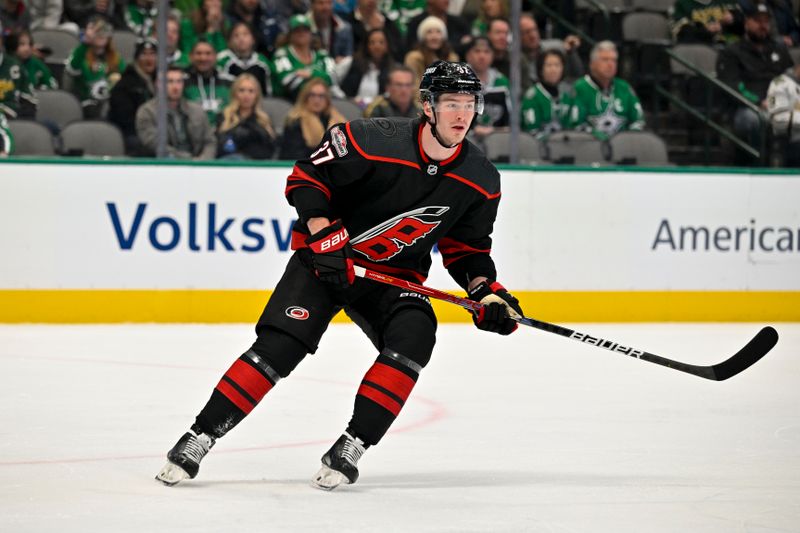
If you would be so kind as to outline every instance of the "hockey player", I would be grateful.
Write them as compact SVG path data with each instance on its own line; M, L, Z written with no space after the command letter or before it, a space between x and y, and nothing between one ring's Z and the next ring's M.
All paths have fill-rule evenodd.
M425 71L419 87L424 113L419 119L387 118L354 121L333 126L309 159L298 161L287 181L286 195L300 216L292 233L293 256L257 324L255 343L226 371L192 426L168 453L168 462L155 478L170 486L197 475L200 462L219 438L244 419L281 378L286 377L308 353L313 353L330 321L341 308L363 330L379 352L376 361L367 372L357 392L352 417L344 433L322 457L322 466L312 480L313 486L327 490L358 480L357 464L364 451L379 442L398 415L433 351L437 319L426 296L355 277L353 263L418 282L425 280L431 263L430 251L437 242L450 275L476 300L486 304L472 319L479 329L507 335L516 329L516 322L509 317L523 314L517 301L496 280L496 270L491 255L491 234L500 196L499 173L480 151L464 138L483 105L480 81L466 64L437 61Z

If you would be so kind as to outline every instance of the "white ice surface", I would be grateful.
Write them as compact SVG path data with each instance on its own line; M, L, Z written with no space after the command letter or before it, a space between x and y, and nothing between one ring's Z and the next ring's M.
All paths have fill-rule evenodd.
M332 325L316 355L309 356L291 377L281 382L244 423L220 440L204 462L198 478L169 489L152 480L170 447L188 427L224 370L252 342L252 326L0 326L0 532L302 531L386 531L685 532L800 532L800 324L777 324L781 339L775 350L750 369L726 382L712 382L527 328L505 339L462 325L440 326L436 351L392 432L362 458L360 482L328 494L309 487L320 456L344 429L351 412L353 394L376 353L353 325ZM760 327L754 324L658 325L580 325L576 328L672 358L702 364L720 362L742 346Z

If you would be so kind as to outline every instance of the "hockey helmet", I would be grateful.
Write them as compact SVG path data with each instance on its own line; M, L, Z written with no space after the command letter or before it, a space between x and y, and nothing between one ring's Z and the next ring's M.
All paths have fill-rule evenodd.
M484 100L482 92L482 86L480 80L469 65L463 62L451 62L439 60L427 67L423 74L420 84L420 102L427 102L433 107L440 94L451 93L470 94L475 96L475 110L477 114L482 114L484 106Z

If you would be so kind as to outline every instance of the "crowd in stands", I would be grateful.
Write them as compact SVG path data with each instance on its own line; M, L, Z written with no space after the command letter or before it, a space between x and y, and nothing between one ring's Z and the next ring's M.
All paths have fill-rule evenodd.
M621 131L646 130L645 113L634 86L620 76L620 43L600 39L590 47L577 36L559 30L526 0L521 18L511 21L509 0L172 0L165 37L157 38L157 9L153 0L0 0L0 156L15 153L10 121L36 118L36 92L60 89L73 93L81 103L84 119L108 120L120 129L128 156L146 157L155 155L157 114L155 79L158 47L167 47L168 156L189 159L298 159L311 153L329 126L346 120L340 108L344 99L359 106L365 117L417 117L420 112L416 89L425 68L437 59L468 62L484 84L485 113L477 118L471 136L478 143L495 132L508 129L513 114L519 114L523 130L543 140L561 130L580 130L606 141ZM774 133L787 138L786 165L800 164L800 74L788 50L800 45L800 27L792 0L676 0L669 11L672 43L698 43L718 48L717 77L755 106L740 105L730 113L730 124L739 137L758 147L764 116L773 121ZM47 57L54 51L33 42L37 30L56 29L74 34L79 40L55 76ZM114 41L117 32L131 32L138 38L131 58L123 56ZM574 0L543 2L576 24ZM271 117L264 103L280 99L292 107L285 116ZM521 101L512 102L509 79L512 69L521 73ZM510 42L518 37L522 53L520 65L511 64ZM45 125L57 136L59 126L49 123Z

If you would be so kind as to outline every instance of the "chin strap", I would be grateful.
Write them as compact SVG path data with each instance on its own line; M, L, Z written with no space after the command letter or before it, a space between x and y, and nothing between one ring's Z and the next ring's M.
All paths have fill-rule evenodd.
M438 135L436 129L436 123L430 120L428 116L423 113L423 115L431 128L431 132L436 141L444 148L449 149L456 147L459 143L455 143L451 145L448 145L443 142ZM436 117L436 112L432 109L433 116Z

